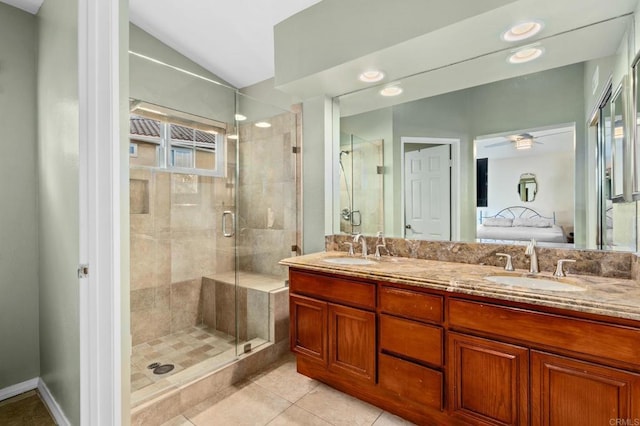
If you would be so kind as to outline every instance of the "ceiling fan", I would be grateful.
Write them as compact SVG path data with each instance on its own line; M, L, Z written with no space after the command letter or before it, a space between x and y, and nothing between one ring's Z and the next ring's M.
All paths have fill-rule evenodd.
M534 144L543 144L545 143L538 140L544 138L551 136L571 132L572 130L567 129L558 132L535 136L531 134L526 132L518 134L503 136L505 141L492 144L486 146L485 148L489 148L502 146L506 146L510 144L514 144L515 149L530 149Z

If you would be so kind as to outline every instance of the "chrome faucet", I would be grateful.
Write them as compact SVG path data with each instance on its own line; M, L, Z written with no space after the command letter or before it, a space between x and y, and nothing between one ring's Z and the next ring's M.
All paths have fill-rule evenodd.
M362 256L366 258L368 254L366 242L366 238L361 234L358 234L354 236L353 241L354 243L358 243L361 240L362 252Z
M532 274L536 274L539 272L537 255L535 249L536 242L535 239L531 239L525 251L525 255L530 257L530 267L529 272Z
M515 271L515 270L512 263L512 256L508 254L504 253L496 253L496 256L501 257L505 257L506 259L505 268L504 266L505 271Z
M576 261L577 260L569 259L560 259L557 261L557 265L556 270L554 274L555 277L565 277L566 275L563 269L563 264L566 263L575 263Z
M377 234L376 248L374 256L377 260L381 258L381 254L380 250L383 249L390 255L390 253L386 246L386 242L384 237L382 231L378 231Z

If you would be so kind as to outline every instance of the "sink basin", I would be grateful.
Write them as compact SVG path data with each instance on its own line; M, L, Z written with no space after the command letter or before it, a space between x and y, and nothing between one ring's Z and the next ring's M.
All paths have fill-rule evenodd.
M536 290L571 292L576 292L585 291L586 289L580 286L566 282L561 279L548 278L544 277L523 276L511 275L496 275L484 277L487 280L499 284Z
M337 257L335 258L331 258L323 259L324 262L335 264L344 265L369 265L377 263L371 260L360 257Z

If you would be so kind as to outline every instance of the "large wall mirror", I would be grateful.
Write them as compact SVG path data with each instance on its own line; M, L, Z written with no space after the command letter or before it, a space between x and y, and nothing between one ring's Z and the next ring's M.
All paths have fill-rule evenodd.
M393 86L403 89L398 97L382 97L379 92L391 84L381 84L337 97L340 113L340 132L356 134L365 140L384 140L383 213L382 230L386 235L401 238L442 239L456 241L486 241L477 234L485 218L515 212L531 220L520 236L514 237L513 228L490 241L516 242L540 235L553 233L547 241L551 245L566 247L636 251L636 205L623 196L633 174L625 164L629 159L630 136L619 132L624 127L631 87L622 77L631 72L630 46L635 36L632 13L560 33L546 35L540 40L546 52L535 62L514 65L507 62L510 49L483 54L464 61L394 81ZM428 221L440 214L432 206L448 204L449 238L414 233L413 214L409 188L425 187L406 180L416 162L407 156L403 141L408 138L455 141L424 146L425 150L441 147L446 159L447 184L430 185L438 190L420 196L431 197L420 211ZM609 115L609 131L592 130L589 123L604 94L613 83ZM486 191L478 198L477 165L482 165ZM602 202L607 193L605 176L609 176L614 204ZM345 232L336 209L333 227L335 233ZM616 232L605 235L606 229L599 224L616 223ZM604 152L606 134L610 135L612 156ZM444 191L452 198L448 202L438 199ZM605 170L606 161L612 161L611 170ZM640 183L635 179L634 190L638 192ZM334 192L339 190L338 182L333 182ZM565 50L566 45L574 46L572 52ZM615 91L621 85L619 96Z

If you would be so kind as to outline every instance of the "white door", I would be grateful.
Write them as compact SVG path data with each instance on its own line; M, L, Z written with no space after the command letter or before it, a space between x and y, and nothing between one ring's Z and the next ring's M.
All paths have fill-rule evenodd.
M405 237L412 239L435 240L450 240L451 233L450 202L451 195L450 156L450 145L440 145L435 147L405 153Z

